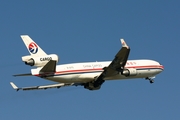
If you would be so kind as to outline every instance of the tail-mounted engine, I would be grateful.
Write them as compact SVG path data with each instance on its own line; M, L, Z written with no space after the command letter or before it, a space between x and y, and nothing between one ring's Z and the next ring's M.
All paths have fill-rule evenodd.
M129 69L125 69L120 73L123 75L127 77L129 76L133 76L137 75L137 70L133 68L127 68Z
M50 60L54 60L54 61L58 62L58 60L59 60L57 55L55 54L49 54L51 55L39 56L35 57L37 56L30 56L32 55L28 56L24 56L22 57L22 61L25 62L26 65L34 66L39 67L41 67L47 64Z

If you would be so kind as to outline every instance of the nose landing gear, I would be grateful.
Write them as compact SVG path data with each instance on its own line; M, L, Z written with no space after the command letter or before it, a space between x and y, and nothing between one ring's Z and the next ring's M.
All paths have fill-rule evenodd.
M153 78L149 77L144 78L146 79L147 81L148 79L151 84L155 82L154 81Z

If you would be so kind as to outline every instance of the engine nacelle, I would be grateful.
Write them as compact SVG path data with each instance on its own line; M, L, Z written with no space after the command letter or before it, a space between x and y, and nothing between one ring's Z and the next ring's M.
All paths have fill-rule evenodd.
M133 68L127 68L129 69L125 69L120 73L123 75L127 77L129 76L133 76L137 75L137 70Z
M58 62L59 59L57 55L55 54L49 54L51 55L41 56L34 57L32 56L24 56L22 57L22 61L25 62L26 65L34 66L41 67L47 64L50 60L54 60L54 61Z
M86 89L93 90L98 90L102 87L101 86L105 81L102 79L97 80L99 76L95 76L97 77L94 77L94 81L89 82L85 84L84 85L85 90Z
M94 90L99 90L100 89L101 85L100 85L96 87L95 87L94 83L90 82L88 84L87 82L84 86L85 89Z

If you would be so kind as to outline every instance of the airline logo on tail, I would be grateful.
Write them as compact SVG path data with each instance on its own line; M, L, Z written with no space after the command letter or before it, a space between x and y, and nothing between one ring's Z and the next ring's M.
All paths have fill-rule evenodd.
M30 53L35 54L38 52L38 47L36 43L32 42L31 42L28 47L30 52Z

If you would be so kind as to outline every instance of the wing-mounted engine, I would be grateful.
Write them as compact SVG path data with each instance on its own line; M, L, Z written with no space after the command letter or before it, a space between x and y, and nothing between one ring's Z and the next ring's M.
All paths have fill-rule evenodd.
M99 78L99 74L101 73L92 73L90 74L86 75L88 74L84 74L78 75L78 76L73 78L72 80L80 83L83 81L84 81L84 83L80 85L84 86L85 89L92 90L96 90L100 89L101 85L100 83L97 83L97 79Z
M84 83L84 87L85 89L94 90L99 90L101 86L102 85L96 86L95 86L94 82L89 82L85 84Z
M39 56L34 56L28 55L30 56L24 56L22 57L22 61L25 62L26 65L34 66L39 67L41 67L45 65L51 60L57 61L55 62L57 63L59 59L57 55L55 54L49 54L51 55Z
M102 75L94 77L94 80L85 84L84 85L85 90L86 89L93 90L98 90L102 87L101 86L104 82L103 78L102 80Z
M124 69L121 73L123 75L127 77L130 76L136 76L137 74L137 70L134 68L128 68Z

